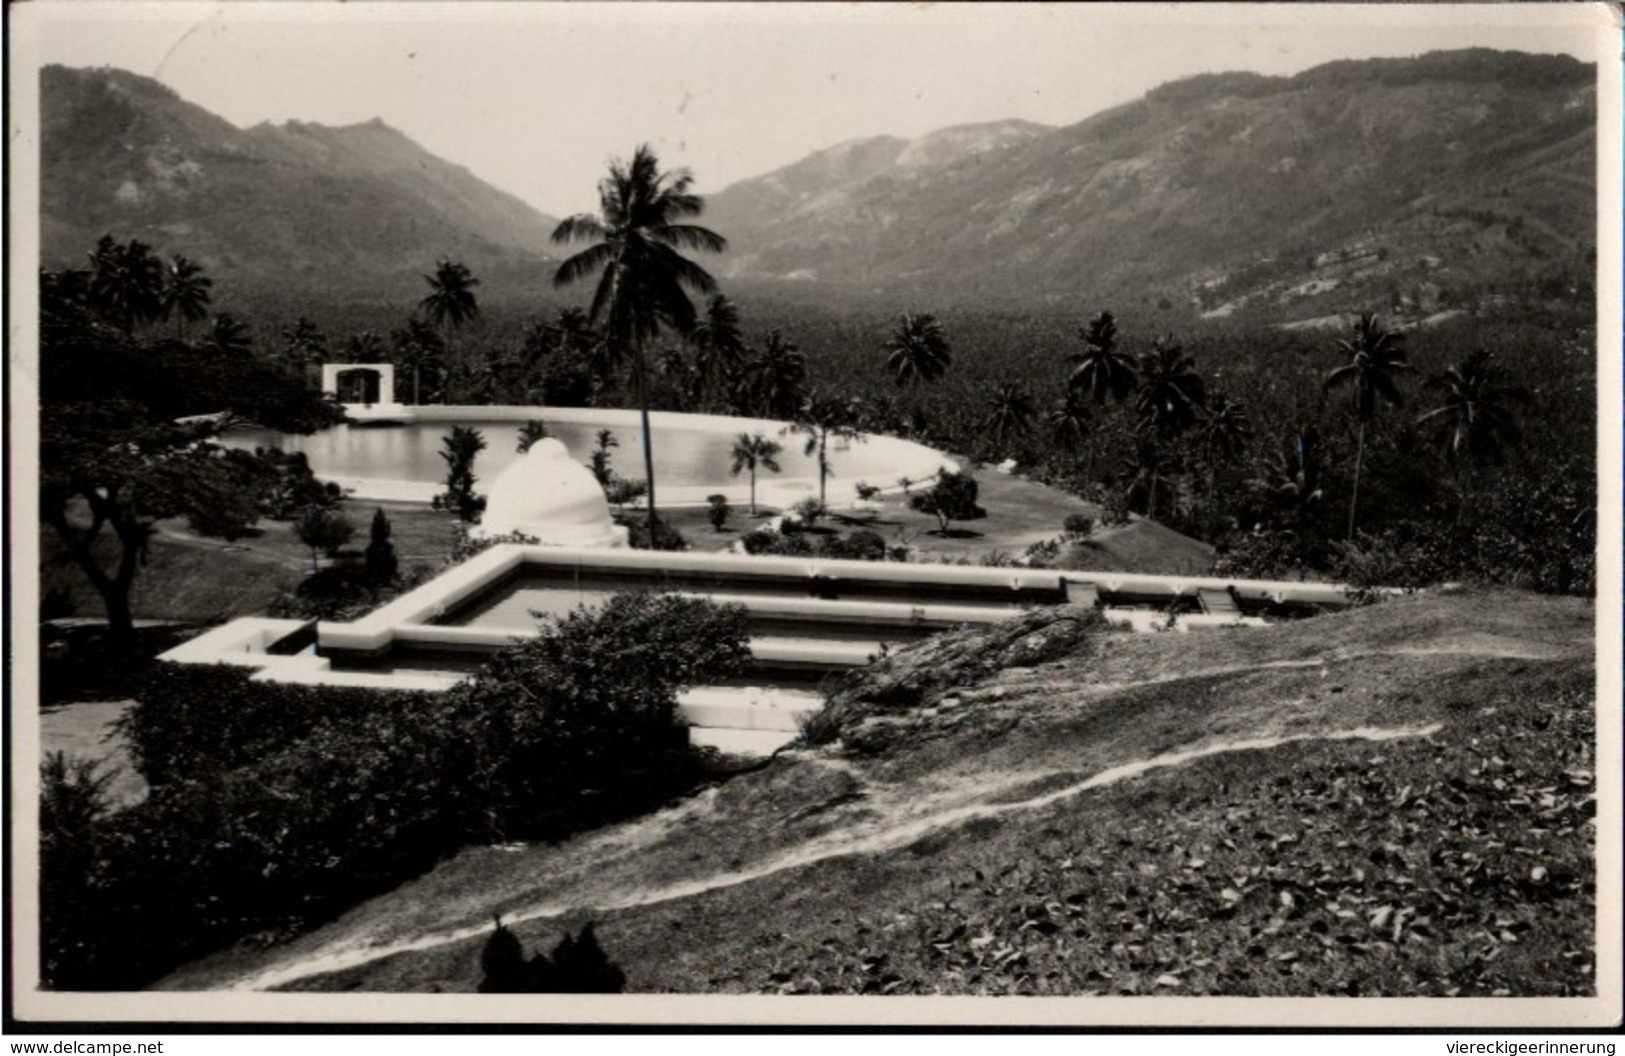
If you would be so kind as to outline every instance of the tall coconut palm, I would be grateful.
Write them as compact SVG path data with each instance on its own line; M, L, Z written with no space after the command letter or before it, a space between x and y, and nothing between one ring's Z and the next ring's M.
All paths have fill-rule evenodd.
M435 274L422 276L432 291L420 301L418 306L438 328L449 322L456 328L477 317L480 310L477 298L473 288L479 285L479 281L462 262L448 260L437 261Z
M942 327L932 314L903 313L882 349L889 353L886 364L900 386L935 381L941 377L952 364L951 350Z
M326 337L312 320L302 316L296 322L284 329L280 335L283 340L282 357L291 372L307 381L311 368L319 364L326 354Z
M414 405L421 404L421 378L426 369L430 371L438 391L438 380L443 372L446 349L437 329L415 314L404 329L392 332L395 363L409 370L412 382L412 401Z
M118 243L109 235L104 235L90 256L92 266L89 293L92 305L108 319L116 323L129 335L138 324L151 322L162 317L164 304L164 266L145 243L133 239L127 244Z
M694 362L697 397L702 397L716 389L723 380L736 374L742 366L745 348L737 305L724 295L716 294L709 298L704 314L696 322L690 338L695 350Z
M165 269L162 302L163 315L175 318L177 340L184 339L184 324L201 321L207 316L212 280L204 274L201 266L184 256L175 255Z
M1137 379L1132 357L1118 349L1115 322L1111 312L1102 312L1079 332L1085 346L1082 351L1068 354L1068 360L1074 366L1068 378L1068 386L1077 391L1087 392L1098 403L1104 403L1109 398L1120 402L1136 387Z
M1329 390L1345 385L1352 385L1354 413L1358 423L1356 462L1349 508L1347 536L1351 540L1354 535L1366 427L1374 418L1380 399L1396 406L1403 405L1403 397L1393 376L1409 367L1402 345L1404 335L1384 330L1374 313L1361 313L1354 325L1352 339L1339 339L1338 347L1349 359L1348 363L1331 371L1324 380L1324 388Z
M1211 515L1215 479L1219 461L1229 461L1242 452L1250 441L1252 433L1251 422L1244 403L1226 396L1214 398L1200 427L1207 470L1207 477L1204 509Z
M989 412L982 425L991 434L995 445L1001 445L1011 436L1026 433L1036 412L1031 395L1022 387L1011 382L999 386L991 403Z
M1154 517L1158 478L1163 454L1161 445L1172 440L1196 423L1205 403L1205 389L1203 379L1195 370L1194 358L1184 352L1180 345L1166 337L1155 342L1152 350L1140 358L1142 381L1136 403L1138 429L1152 449L1152 466L1147 517Z
M453 330L459 329L463 324L476 318L480 310L474 287L480 283L460 261L439 260L434 275L422 276L432 291L419 302L418 306L439 331L442 343L446 345L446 323L450 323ZM446 398L443 386L442 399Z
M386 347L383 339L376 331L367 330L354 333L345 340L344 353L348 361L356 363L372 363L382 361L386 355Z
M1087 404L1073 390L1065 389L1061 398L1044 417L1056 441L1067 453L1076 453L1088 442L1092 417Z
M554 285L559 288L597 274L598 278L589 314L594 323L604 322L608 338L631 351L641 420L650 534L654 537L657 523L652 451L648 413L648 384L645 348L664 324L686 335L694 328L695 312L686 290L708 295L718 288L711 275L679 250L722 252L727 241L705 227L681 222L703 213L703 199L689 191L693 179L685 169L662 174L656 157L646 144L638 146L630 163L612 162L608 176L599 183L600 215L581 214L562 221L551 235L554 243L589 242L593 244L564 261L555 272Z
M806 359L793 342L776 329L767 334L759 350L755 351L747 363L742 380L743 402L759 413L770 417L785 418L793 416L806 400Z
M736 438L732 451L731 475L737 476L740 472L748 470L750 477L750 512L753 517L756 513L756 476L759 468L776 473L782 469L776 459L782 451L782 445L759 434L740 433Z
M1502 372L1490 362L1492 357L1487 350L1477 349L1457 365L1429 378L1423 385L1428 390L1444 394L1444 403L1416 418L1417 424L1436 428L1439 445L1447 461L1464 478L1460 486L1466 491L1465 478L1480 467L1500 461L1506 447L1520 439L1520 430L1509 404L1529 404L1531 394L1523 387L1506 383ZM1465 505L1458 504L1458 521Z

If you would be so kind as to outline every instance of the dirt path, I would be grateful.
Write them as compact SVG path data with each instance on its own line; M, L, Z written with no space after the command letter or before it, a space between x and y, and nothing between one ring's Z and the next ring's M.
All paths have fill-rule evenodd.
M991 786L982 781L953 784L923 795L918 788L894 788L885 796L874 790L863 798L863 809L848 821L795 846L734 869L662 885L647 886L595 876L583 882L598 889L567 894L564 884L549 884L549 899L504 912L505 923L514 924L588 910L596 914L692 897L836 858L880 854L905 847L930 834L981 819L1044 808L1059 801L1158 769L1180 766L1211 755L1230 752L1261 751L1304 740L1384 740L1430 736L1442 728L1437 725L1388 728L1359 727L1316 734L1299 734L1215 742L1114 766L1056 788L1026 795L1020 793L1072 774L1062 769L1019 773ZM341 937L325 948L226 983L228 990L270 990L307 977L348 969L396 955L472 940L489 932L489 920L483 912L475 923L393 942ZM635 831L647 823L657 825L656 838L670 829L670 821L652 819L623 827L621 838L636 844Z

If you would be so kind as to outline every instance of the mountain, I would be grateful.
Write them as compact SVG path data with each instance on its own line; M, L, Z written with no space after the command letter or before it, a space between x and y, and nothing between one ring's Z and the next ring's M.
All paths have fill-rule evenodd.
M1212 315L1259 309L1287 318L1309 318L1357 303L1439 308L1534 287L1568 294L1591 273L1595 238L1595 68L1571 58L1472 49L1406 59L1335 62L1291 77L1215 73L1165 85L1136 100L1059 130L1013 122L949 129L911 141L885 137L844 144L710 196L705 222L731 240L722 275L826 295L853 294L927 302L1146 299Z
M220 290L334 290L358 297L415 298L424 288L420 277L440 257L460 258L478 276L509 271L540 272L554 220L426 150L380 120L338 129L299 122L242 129L188 102L152 79L112 68L82 69L50 66L41 71L42 262L46 267L82 266L86 253L103 233L143 239L165 255L180 253L202 262Z

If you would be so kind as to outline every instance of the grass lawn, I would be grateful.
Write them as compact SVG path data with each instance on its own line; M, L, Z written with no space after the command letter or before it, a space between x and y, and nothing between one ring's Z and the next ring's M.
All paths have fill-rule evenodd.
M148 561L138 574L132 596L132 611L137 618L207 623L262 613L282 594L293 591L311 567L311 552L298 540L293 523L261 520L248 536L233 543L196 535L181 518L159 522L150 544ZM403 574L418 566L436 571L451 553L454 517L421 504L351 501L342 510L356 527L356 536L343 553L358 557L366 546L373 509L382 507L392 526L392 539ZM71 616L102 617L102 603L76 566L63 560L61 547L51 530L41 529L42 591L64 590ZM97 552L108 568L114 563L115 548L109 535L101 540Z
M941 535L936 517L911 509L905 496L891 493L878 499L878 510L857 510L843 504L847 496L831 496L832 516L827 524L842 531L866 529L879 533L889 544L906 544L934 559L977 561L999 555L1016 558L1032 545L1061 536L1064 519L1076 513L1099 519L1101 508L1068 493L1013 475L983 469L976 474L979 487L978 503L987 511L987 517L952 524L949 536ZM1059 562L1063 568L1179 574L1205 573L1213 561L1211 547L1153 522L1137 520L1125 525L1097 529L1085 542L1070 549ZM761 506L753 519L745 507L737 507L721 532L713 530L705 507L663 508L660 516L678 529L695 550L722 551L758 523L767 523L781 511Z

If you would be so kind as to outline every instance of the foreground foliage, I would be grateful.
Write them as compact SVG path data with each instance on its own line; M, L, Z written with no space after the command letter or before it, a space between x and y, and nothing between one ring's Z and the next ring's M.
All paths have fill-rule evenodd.
M743 611L683 598L630 593L548 624L544 634L497 655L470 683L439 695L252 682L242 669L162 665L122 725L134 758L154 790L147 802L113 815L98 803L94 776L57 765L46 773L42 878L44 982L58 989L125 989L145 984L184 961L246 935L273 942L398 883L468 842L554 838L656 805L700 778L675 711L677 693L696 682L735 675L748 657Z

